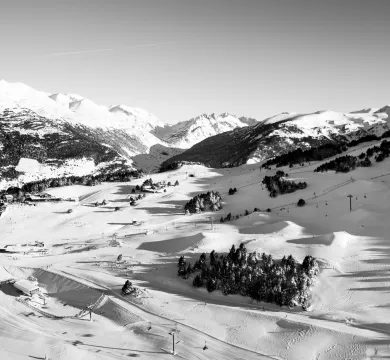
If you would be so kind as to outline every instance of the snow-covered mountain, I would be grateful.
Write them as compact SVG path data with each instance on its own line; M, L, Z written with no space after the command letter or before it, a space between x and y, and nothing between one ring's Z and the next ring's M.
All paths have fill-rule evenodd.
M163 160L181 152L149 132L157 126L165 125L153 115L142 109L119 105L108 107L96 104L92 101L75 94L49 94L20 83L10 83L0 79L0 189L10 185L33 181L52 176L83 175L101 171L115 163L133 167L133 159L136 155L153 153L155 158ZM37 162L36 166L30 166L34 171L21 171L20 160L25 164L25 159ZM143 165L138 159L139 167ZM163 153L157 156L156 151Z
M84 125L93 128L119 129L134 132L140 130L149 132L157 126L165 126L156 117L145 110L138 108L133 108L123 105L116 105L107 107L96 103L79 95L58 93L54 94L47 94L46 92L38 91L22 83L9 83L4 80L0 80L0 112L9 109L15 112L19 112L23 109L27 109L33 111L38 115L50 118L62 119L67 121ZM154 140L155 143L159 143L159 140Z
M10 184L16 184L50 176L61 176L102 171L114 164L153 170L162 162L171 163L177 160L185 160L201 162L214 166L228 166L257 161L301 147L306 148L326 142L357 138L369 134L380 135L389 129L390 105L379 109L370 108L348 113L321 111L308 114L282 113L261 121L245 117L238 117L228 113L216 114L206 114L172 125L165 124L148 111L121 104L104 106L76 94L50 93L36 90L24 84L0 81L0 189ZM26 168L36 170L23 172L20 159L38 162Z
M256 120L249 118L238 118L227 113L219 115L202 115L196 118L173 125L165 124L146 110L121 104L106 106L98 104L78 94L52 93L40 91L21 83L11 83L0 79L0 189L12 185L39 180L43 178L70 175L83 175L101 171L115 163L151 171L157 169L161 162L179 153L210 136L251 124ZM28 167L21 165L30 163Z
M254 119L246 118L239 118L228 113L223 113L219 115L213 113L209 114L204 114L186 121L171 125L166 125L163 127L156 127L153 132L156 136L175 147L186 149L207 138L237 128L248 126L248 123L253 124Z
M255 125L238 128L206 139L196 144L190 149L164 162L162 168L169 169L171 164L182 161L200 162L213 167L234 166L246 163L254 163L298 148L307 149L327 142L340 141L350 141L370 134L379 136L389 129L389 123L390 107L385 107L376 111L368 111L345 113L330 111L321 111L306 114L290 113L279 114L264 120Z

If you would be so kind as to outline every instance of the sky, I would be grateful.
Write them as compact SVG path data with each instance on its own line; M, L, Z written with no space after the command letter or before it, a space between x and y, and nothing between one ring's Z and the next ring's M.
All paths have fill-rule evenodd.
M144 108L165 122L173 123L211 112L229 112L236 115L253 117L260 120L281 112L309 112L327 109L346 112L368 107L380 107L390 103L389 80L390 1L386 0L206 0L144 0L34 1L0 0L0 77L9 82L22 82L36 89L48 92L75 93L102 105L119 104Z

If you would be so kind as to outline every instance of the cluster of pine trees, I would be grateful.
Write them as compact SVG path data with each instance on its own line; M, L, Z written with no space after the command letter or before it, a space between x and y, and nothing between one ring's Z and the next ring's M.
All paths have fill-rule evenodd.
M170 160L167 160L160 165L159 169L159 173L176 170L180 168L184 165L204 165L204 164L200 162L186 161L179 161L167 162Z
M374 147L368 149L366 153L366 156L370 156L375 154L375 159L377 162L381 162L382 161L386 158L390 156L390 142L386 140L383 140L379 147L378 146L374 146Z
M348 155L345 155L332 160L321 165L317 167L314 171L315 172L322 172L332 170L337 172L341 172L346 173L350 171L355 169L358 165L359 162L357 157Z
M210 192L199 194L197 195L185 204L184 209L186 212L193 213L197 213L205 211L217 211L222 209L222 200L221 196L219 192L209 191Z
M375 146L368 148L366 152L362 152L359 156L354 156L348 155L342 156L318 166L313 172L321 172L333 170L333 171L346 173L353 170L357 167L370 167L372 163L370 158L374 156L375 162L381 162L386 158L390 156L390 142L384 139L379 146Z
M265 176L262 182L266 187L269 192L271 197L275 197L279 194L293 193L298 190L304 189L308 186L306 182L300 182L296 183L293 181L283 179L289 175L279 170L274 176Z
M234 195L237 191L237 188L229 188L228 194L230 195Z
M217 254L214 250L210 253L208 262L206 254L202 253L197 261L193 265L185 260L184 256L181 256L178 262L178 276L187 279L194 274L193 281L194 287L205 287L210 293L216 290L221 290L224 295L233 294L239 294L243 296L249 296L256 300L292 307L300 305L304 308L308 305L310 287L312 286L319 271L319 267L316 259L309 255L305 257L301 265L290 255L277 262L271 256L264 253L260 256L257 252L248 253L243 243L236 249L234 244L227 255Z

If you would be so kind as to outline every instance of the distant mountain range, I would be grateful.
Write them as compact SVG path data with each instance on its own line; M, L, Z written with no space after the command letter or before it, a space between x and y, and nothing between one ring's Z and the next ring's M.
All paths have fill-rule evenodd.
M307 148L331 141L350 140L369 134L380 135L389 129L390 106L379 109L364 109L347 113L324 111L306 114L282 113L262 121L251 118L239 117L228 113L216 114L206 114L175 124L166 124L148 111L120 104L107 106L99 105L77 94L49 93L36 90L24 84L0 81L0 189L50 177L90 175L122 168L156 171L162 163L165 169L175 162L192 161L215 167L234 166L246 163L252 163L299 148Z
M380 109L367 109L355 112L345 113L330 111L321 111L305 114L283 113L259 122L255 125L240 128L210 137L196 144L191 148L163 162L161 169L171 169L173 164L180 162L199 162L212 167L223 167L236 166L247 163L256 163L271 157L285 153L299 148L306 149L329 142L354 140L370 134L379 136L389 129L390 106L386 106Z
M102 106L77 94L49 93L36 90L22 83L10 83L0 79L0 190L10 185L15 185L48 177L92 174L110 168L115 164L119 167L142 168L148 171L156 170L161 162L180 153L208 137L240 127L244 127L254 123L254 119L238 118L229 114L205 114L190 120L171 125L163 123L155 116L143 109L121 105ZM20 163L21 158L26 165L25 159L29 159L29 167L23 167Z

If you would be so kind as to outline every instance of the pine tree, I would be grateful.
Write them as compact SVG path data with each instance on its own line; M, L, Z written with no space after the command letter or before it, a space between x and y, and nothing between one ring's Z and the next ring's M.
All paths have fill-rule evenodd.
M182 267L184 265L185 261L185 260L184 256L180 256L178 263L178 267Z
M186 273L187 271L187 276L189 276L193 271L193 269L191 263L189 263L187 267Z
M233 261L233 260L235 256L236 248L235 250L235 245L233 244L229 252L228 257L229 259Z
M122 295L127 295L131 293L134 289L132 285L132 282L128 280L126 280L126 281L122 288Z
M218 254L213 250L212 250L210 254L210 265L213 266L215 265Z
M194 279L193 281L193 285L196 287L200 287L203 286L203 281L200 275L198 274L197 274Z
M217 283L215 279L211 278L210 277L207 281L206 286L208 292L210 293L216 290L217 288Z

